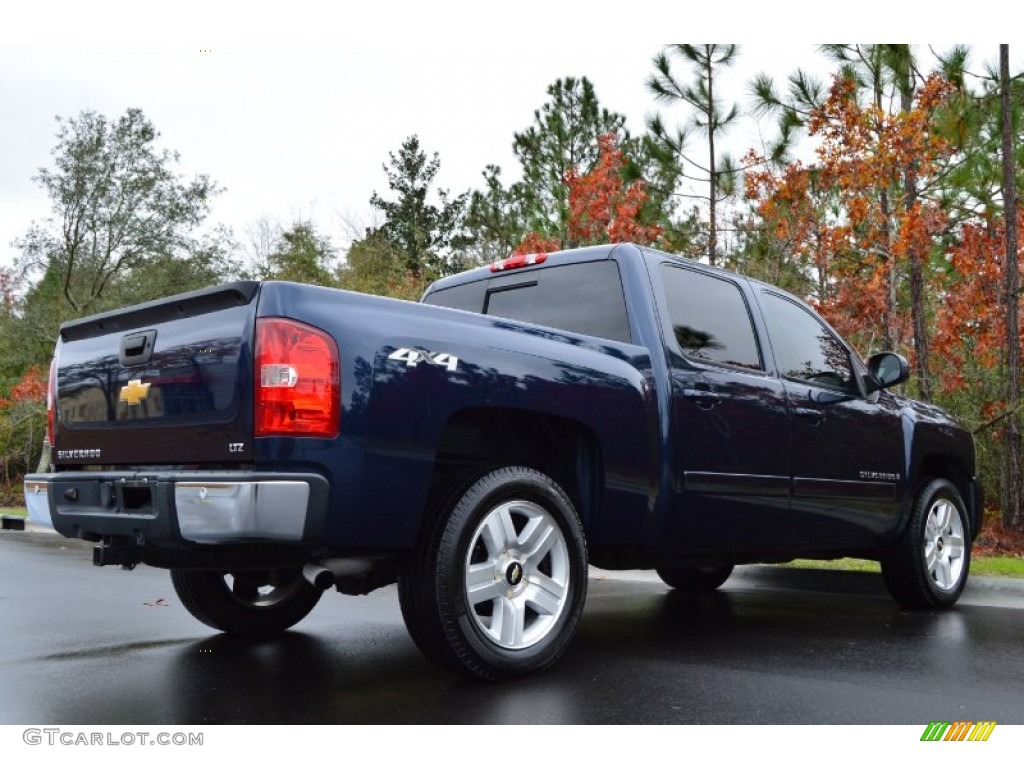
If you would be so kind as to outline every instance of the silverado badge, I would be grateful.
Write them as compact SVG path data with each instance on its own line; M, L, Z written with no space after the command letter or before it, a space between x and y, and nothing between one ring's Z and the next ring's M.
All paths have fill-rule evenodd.
M120 391L119 400L130 405L138 405L147 398L151 384L147 383L143 384L141 379L130 380Z

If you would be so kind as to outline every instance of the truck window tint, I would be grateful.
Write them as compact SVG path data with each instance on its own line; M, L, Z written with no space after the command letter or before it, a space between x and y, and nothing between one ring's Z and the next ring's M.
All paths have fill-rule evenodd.
M663 265L664 285L672 331L681 351L689 358L707 362L760 370L763 368L754 331L746 302L738 286L724 279L687 269Z
M483 310L485 282L480 281L455 286L434 292L424 298L424 303L429 304L479 313Z
M525 283L514 287L488 291L486 314L624 342L631 342L625 302L617 264L611 260L545 268L534 272L536 282Z
M784 376L824 386L850 390L855 389L854 378L849 353L821 321L803 307L779 295L766 291L762 293L768 326L777 361Z

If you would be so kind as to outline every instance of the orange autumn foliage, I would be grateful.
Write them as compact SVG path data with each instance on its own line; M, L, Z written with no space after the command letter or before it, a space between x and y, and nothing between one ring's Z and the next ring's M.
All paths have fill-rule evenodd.
M12 387L8 397L0 396L0 410L4 410L22 401L41 403L46 402L47 388L47 378L43 373L40 366L36 365L27 370L17 384Z
M568 170L563 181L567 189L569 206L567 229L569 242L564 243L535 232L530 232L517 247L515 253L537 253L590 244L626 242L649 244L656 242L664 230L658 224L646 224L641 221L643 208L647 200L646 183L640 179L626 184L621 173L627 161L614 132L599 136L599 157L593 169L584 175L574 168Z
M626 162L623 151L617 146L615 134L608 133L599 136L599 158L595 166L589 173L581 175L575 168L568 171L565 181L569 191L569 238L579 244L610 242L633 242L646 245L655 242L663 232L662 227L655 224L644 224L639 219L647 198L646 183L640 179L625 185L621 174Z
M908 198L907 173L911 168L916 186L924 187L940 172L941 162L952 155L952 149L929 128L932 115L953 90L951 84L936 75L924 82L909 112L893 112L858 101L856 85L850 79L836 78L822 107L812 111L807 127L811 137L819 139L817 163L809 167L796 162L776 172L753 153L747 156L746 163L757 167L746 175L746 196L753 202L762 222L806 273L813 275L816 291L809 298L840 332L866 347L890 346L913 356L912 323L904 289L911 259L923 262L931 257L937 237L947 229L946 218L936 205Z
M948 281L941 295L942 300L936 312L936 332L933 346L946 363L947 370L940 380L945 391L955 392L967 389L968 383L965 373L969 368L994 372L1002 363L1002 355L1006 345L1006 329L1003 294L1003 274L1006 255L1005 228L1001 221L989 223L966 223L961 228L957 240L947 253L949 268ZM1024 210L1018 213L1018 229L1024 229ZM999 403L993 403L985 410L992 413L999 408ZM1021 260L1018 254L1017 269L1021 269Z
M561 246L560 241L554 238L546 237L535 232L531 232L526 236L514 250L513 254L517 255L521 254L544 253L560 250Z

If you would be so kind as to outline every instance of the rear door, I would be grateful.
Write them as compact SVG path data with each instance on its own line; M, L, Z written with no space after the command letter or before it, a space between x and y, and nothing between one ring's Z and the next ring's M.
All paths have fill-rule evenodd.
M252 460L252 341L258 283L248 281L196 292L67 323L61 329L57 352L57 437L52 456L56 466L227 463Z
M677 501L672 522L672 537L676 547L687 550L718 551L760 549L788 541L797 534L789 521L790 451L791 432L785 392L767 362L771 357L761 348L751 307L740 283L727 276L665 263L660 266L664 295L664 329L672 381L673 442L675 449L674 469Z

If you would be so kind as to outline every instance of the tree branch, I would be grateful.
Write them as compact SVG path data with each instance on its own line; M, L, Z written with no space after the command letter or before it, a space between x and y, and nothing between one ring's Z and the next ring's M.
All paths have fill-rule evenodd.
M1019 412L1024 405L1024 402L1023 402L1010 409L983 423L972 431L972 435L976 435L982 431L987 429L993 426L1000 421L1014 415Z

